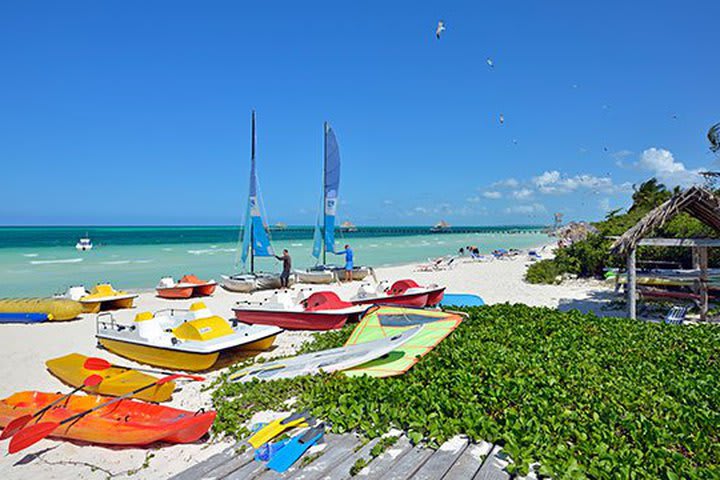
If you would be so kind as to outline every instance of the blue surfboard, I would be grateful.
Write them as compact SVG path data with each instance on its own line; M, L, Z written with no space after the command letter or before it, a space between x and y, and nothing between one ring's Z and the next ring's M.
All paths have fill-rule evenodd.
M446 293L441 301L440 306L469 307L482 306L486 304L481 297L477 295L469 294L450 293Z

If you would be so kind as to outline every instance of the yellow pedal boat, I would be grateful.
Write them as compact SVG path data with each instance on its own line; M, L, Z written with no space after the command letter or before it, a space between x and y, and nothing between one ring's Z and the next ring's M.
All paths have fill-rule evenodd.
M100 345L110 351L141 363L177 370L194 371L206 370L216 365L221 354L231 356L235 354L250 355L269 349L282 329L272 326L245 325L234 320L230 321L212 314L203 302L195 302L189 310L170 309L158 311L154 315L148 312L138 313L132 325L118 324L109 312L98 315L96 336Z
M72 353L67 355L46 361L46 366L51 373L65 383L74 387L80 386L87 377L95 374L103 377L103 381L96 387L84 387L83 390L92 394L110 396L120 396L126 394L158 380L156 377L131 369L113 366L104 370L90 370L83 367L89 357L76 353ZM170 400L175 387L175 382L169 382L145 390L132 396L137 399L152 402L162 402Z
M132 308L135 299L139 295L116 290L109 284L98 284L93 287L92 291L87 292L83 286L76 286L70 287L64 296L67 298L78 301L82 304L85 313L97 313L102 310L111 310Z

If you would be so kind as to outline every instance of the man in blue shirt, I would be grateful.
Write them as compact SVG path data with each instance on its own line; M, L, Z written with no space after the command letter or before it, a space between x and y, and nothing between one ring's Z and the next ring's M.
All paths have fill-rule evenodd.
M335 252L336 255L345 255L345 264L344 268L345 272L345 281L352 281L353 261L353 251L348 244L346 244L343 251Z

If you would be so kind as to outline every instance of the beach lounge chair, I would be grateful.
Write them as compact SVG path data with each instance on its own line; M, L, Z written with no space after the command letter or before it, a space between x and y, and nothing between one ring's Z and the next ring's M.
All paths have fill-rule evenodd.
M453 268L456 257L452 256L447 257L440 257L433 260L429 260L428 263L418 265L415 270L419 272L429 272L447 270Z
M675 306L670 309L664 320L665 324L678 325L683 325L684 321L687 311L687 307L681 306Z

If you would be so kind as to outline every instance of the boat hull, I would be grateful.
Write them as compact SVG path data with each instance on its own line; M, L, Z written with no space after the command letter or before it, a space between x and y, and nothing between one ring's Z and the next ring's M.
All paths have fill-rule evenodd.
M300 271L296 272L297 281L300 283L315 284L330 284L337 281L337 275L335 271L329 270L323 270L321 271Z
M234 309L235 315L238 320L245 323L257 325L268 325L290 330L330 330L342 328L345 324L351 314L346 313L306 312L270 312L266 310Z
M215 291L217 286L216 282L211 284L199 285L194 288L193 296L211 296Z
M98 341L101 346L112 352L135 361L146 364L175 370L192 371L203 371L212 368L217 362L220 354L226 352L195 353L180 351L167 347L144 345L126 341L99 337ZM256 341L238 346L228 350L228 355L245 352L254 352L266 350L273 344L276 338L277 334Z
M132 296L130 297L124 297L115 299L111 299L99 301L87 300L80 300L81 305L82 303L84 313L97 313L101 311L105 311L123 309L128 309L133 308L134 301L136 297Z
M444 297L445 287L439 287L428 291L428 297L427 301L426 306L430 307L434 307L441 303Z
M170 288L160 288L156 289L157 295L158 297L170 299L185 299L189 298L193 295L195 288L193 287L172 287Z
M392 305L424 308L428 303L428 292L423 292L421 293L414 293L383 297L372 297L365 299L359 299L351 300L352 303L356 305Z
M197 441L207 433L215 418L217 412L194 412L125 399L106 408L102 408L66 426L54 430L50 436L98 444L136 446L148 445L158 441L174 443L188 443ZM60 394L37 392L20 392L0 401L0 426L4 427L13 419L23 415L31 415L44 406L61 397ZM43 418L43 422L59 422L73 415L100 405L108 401L107 397L91 395L86 396L72 395L68 400L47 411Z

